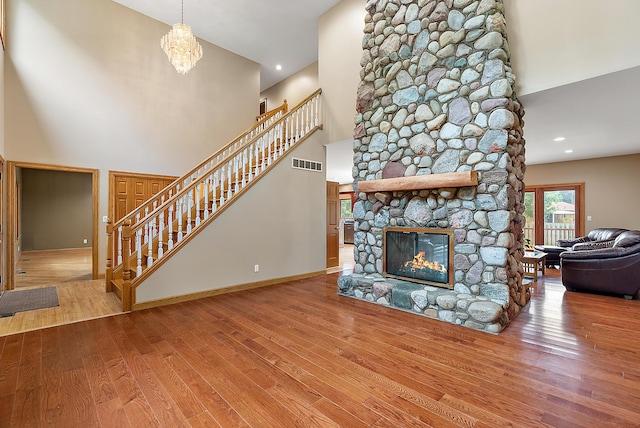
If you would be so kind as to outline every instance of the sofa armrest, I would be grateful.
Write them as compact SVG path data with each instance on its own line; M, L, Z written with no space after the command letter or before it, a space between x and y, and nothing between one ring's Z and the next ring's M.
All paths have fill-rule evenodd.
M616 247L604 248L580 251L566 251L560 254L560 260L583 260L606 259L621 257L636 253L640 253L640 244L628 247Z
M570 248L577 244L591 241L588 237L584 236L578 238L566 240L557 240L556 245L560 247Z
M573 251L581 251L599 249L605 248L609 248L613 247L615 240L604 240L600 241L594 241L578 243L572 246L571 249Z

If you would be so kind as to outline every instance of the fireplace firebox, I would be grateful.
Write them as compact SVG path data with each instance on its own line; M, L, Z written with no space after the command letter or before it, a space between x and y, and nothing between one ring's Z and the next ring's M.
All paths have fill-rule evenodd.
M453 285L453 230L422 228L395 228L389 227L384 229L383 258L383 273L385 277L390 277L452 289Z

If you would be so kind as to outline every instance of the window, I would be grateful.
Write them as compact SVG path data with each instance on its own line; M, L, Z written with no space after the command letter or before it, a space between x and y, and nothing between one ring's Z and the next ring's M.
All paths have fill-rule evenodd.
M353 218L351 203L351 199L340 199L341 218L349 218L349 219Z

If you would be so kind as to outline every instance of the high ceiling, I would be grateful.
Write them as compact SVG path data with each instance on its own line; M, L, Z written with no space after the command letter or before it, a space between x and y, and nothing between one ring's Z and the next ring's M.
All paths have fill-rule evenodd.
M525 138L527 142L527 163L532 164L636 153L640 152L640 140L634 126L637 114L636 100L640 94L640 54L637 45L640 40L640 28L635 21L640 14L640 3L636 0L610 0L604 9L599 0L536 0L509 0L505 5L512 62L517 79L517 93L525 108ZM340 0L206 0L184 0L184 22L191 26L196 36L261 64L261 90L266 89L317 60L318 46L318 17L335 5ZM181 20L180 0L113 0L123 5L170 25ZM351 181L352 154L351 141L335 142L328 151L327 178L345 183ZM565 137L563 141L553 141L559 137ZM283 70L275 70L279 63Z
M335 5L341 0L184 0L184 23L190 26L195 36L261 64L261 91L266 89L317 60L318 54L318 17ZM181 20L181 0L112 0L164 23L171 25ZM282 66L281 70L276 69L277 64Z

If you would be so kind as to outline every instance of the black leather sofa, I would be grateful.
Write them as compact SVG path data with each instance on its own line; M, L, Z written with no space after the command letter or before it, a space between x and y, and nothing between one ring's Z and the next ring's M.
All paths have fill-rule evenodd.
M609 247L613 244L613 240L621 233L627 231L627 229L619 228L597 228L590 231L588 235L568 240L558 240L556 246L546 245L536 245L533 249L547 253L544 264L548 267L560 267L560 254L565 251L570 250L578 251L583 250Z
M557 240L557 246L569 249L569 248L575 251L600 248L604 248L613 244L613 240L622 233L627 231L627 229L619 228L597 228L592 230L585 236L569 240Z
M618 234L616 230L601 234L597 237L603 237L603 240L585 240L571 244L571 250L565 251L559 254L561 268L562 282L566 289L570 291L582 290L621 295L630 300L640 292L640 231L623 229ZM615 239L609 239L612 233L616 233Z

